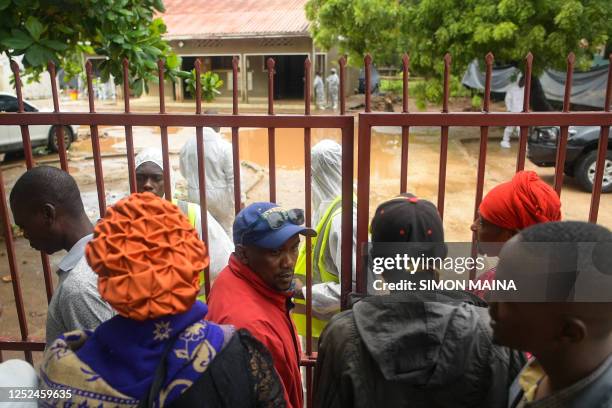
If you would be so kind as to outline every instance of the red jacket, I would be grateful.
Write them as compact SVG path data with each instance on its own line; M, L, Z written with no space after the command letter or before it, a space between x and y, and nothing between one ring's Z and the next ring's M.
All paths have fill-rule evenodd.
M230 324L238 328L244 328L248 330L270 350L274 360L274 365L283 383L288 408L303 408L303 399L299 361L301 350L297 332L293 322L289 315L292 292L278 292L267 286L264 281L247 266L243 264L232 254L229 260L229 265L220 273L211 289L208 301L208 312L206 319L219 324Z

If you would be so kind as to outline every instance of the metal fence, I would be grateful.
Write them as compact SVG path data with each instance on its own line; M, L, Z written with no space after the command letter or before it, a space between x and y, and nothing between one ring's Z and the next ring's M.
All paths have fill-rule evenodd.
M274 79L274 60L268 59L268 111L266 115L239 114L238 93L238 57L233 58L233 114L211 115L202 113L201 63L196 61L196 91L195 110L193 114L167 113L164 100L164 63L159 61L159 113L134 113L130 111L128 61L123 60L123 85L124 113L99 113L95 111L91 63L87 61L86 68L89 102L89 113L60 112L55 66L50 62L48 69L52 85L54 113L25 113L18 65L12 62L19 105L18 113L0 113L0 125L20 125L27 169L34 165L28 125L66 125L73 124L90 126L99 208L102 217L106 208L104 179L98 129L102 125L124 126L130 191L136 190L132 126L158 126L161 131L161 143L163 155L165 196L170 200L172 196L169 168L168 126L196 127L203 239L208 245L207 229L203 126L232 128L235 211L240 209L240 173L239 128L244 127L268 128L269 192L270 201L276 201L275 128L302 128L305 166L304 178L306 226L312 226L311 189L311 128L340 128L342 135L342 236L341 307L345 309L349 292L366 293L366 279L361 250L368 239L368 225L370 182L370 150L373 126L402 126L400 192L407 192L410 126L440 126L441 136L437 203L440 215L444 216L449 127L480 126L480 145L474 205L475 217L483 193L489 126L520 126L520 145L516 163L516 171L524 169L529 125L556 125L562 127L558 144L554 184L556 192L561 194L569 125L592 125L601 126L596 174L589 217L592 222L597 222L603 174L603 166L608 146L608 134L612 119L610 100L612 92L612 69L609 73L604 112L570 112L571 83L574 60L573 53L568 58L565 97L562 112L530 112L530 88L533 57L530 53L526 58L524 106L522 113L489 113L493 55L489 53L486 57L486 83L482 112L457 113L448 111L451 56L445 56L443 107L440 113L408 112L409 56L403 55L403 108L401 113L371 113L370 74L372 59L368 54L365 59L365 112L359 114L357 187L357 270L356 288L351 288L353 217L354 116L346 114L345 89L346 59L340 58L340 115L311 115L311 61L306 58L304 66L304 113L300 115L278 115L274 113L273 89ZM0 211L21 336L19 340L0 337L0 350L24 351L26 360L32 362L32 352L44 350L44 342L30 338L20 282L20 277L6 199L3 177L0 169ZM310 407L312 400L312 376L316 355L313 351L311 323L312 307L312 274L310 238L306 238L307 260L306 290L307 328L306 348L300 361L307 371L307 400ZM47 299L51 299L53 291L50 265L47 256L41 253ZM62 126L56 126L61 168L69 171ZM206 295L210 289L210 279L206 270Z

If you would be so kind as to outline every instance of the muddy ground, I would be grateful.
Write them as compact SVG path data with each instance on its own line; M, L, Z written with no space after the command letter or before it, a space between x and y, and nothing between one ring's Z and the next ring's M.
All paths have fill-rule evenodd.
M471 237L470 226L474 212L475 188L480 131L475 128L450 128L444 222L448 242L469 241ZM287 207L304 207L304 171L303 130L279 129L277 133L277 201ZM371 214L379 203L399 192L401 137L397 128L376 128L372 140L371 189ZM440 130L433 128L411 128L408 176L409 190L420 197L436 202L437 196L440 137ZM30 338L43 339L46 312L46 298L40 256L22 237L16 237L15 244ZM265 129L242 129L240 147L243 173L246 180L248 202L268 200L267 139ZM123 127L100 127L104 177L107 203L112 203L126 194L128 187ZM79 184L88 215L95 221L99 215L95 179L88 128L80 126L81 138L70 148L70 170ZM501 149L499 145L503 128L490 128L485 179L485 192L497 184L509 180L514 172L517 152L517 142L513 141L512 149ZM561 198L564 219L586 220L589 212L590 194L583 192L574 180L566 177ZM0 317L0 336L20 337L12 285L0 279L0 301L5 311ZM169 128L169 141L172 165L177 175L177 195L184 195L184 182L178 172L178 153L185 140L195 131L191 129ZM134 127L135 146L137 150L147 146L160 146L159 128ZM3 173L7 194L25 167L21 158L7 158L3 164ZM612 195L603 195L601 201L598 222L612 229ZM341 141L338 130L316 129L312 131L313 144L325 138ZM534 170L548 183L553 184L554 168L538 168L527 161L525 169ZM0 277L6 277L9 273L6 249L3 242L0 247ZM36 157L36 161L58 166L57 156L45 155ZM51 256L51 266L54 271L63 253ZM22 357L21 353L4 352L4 358L13 356ZM224 128L223 132L229 140L229 130Z

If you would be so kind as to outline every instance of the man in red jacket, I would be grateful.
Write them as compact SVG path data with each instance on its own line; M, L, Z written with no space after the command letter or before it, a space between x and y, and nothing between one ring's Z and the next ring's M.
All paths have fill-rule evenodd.
M274 360L274 365L283 383L287 407L298 408L303 407L303 400L299 362L301 350L297 332L289 313L292 307L293 283L294 268L298 255L299 235L315 235L314 231L302 226L304 219L303 211L299 209L286 210L273 203L262 202L252 204L241 211L234 222L233 229L235 251L230 257L228 266L220 273L210 293L207 319L220 324L231 324L238 328L244 328L248 330L270 350Z

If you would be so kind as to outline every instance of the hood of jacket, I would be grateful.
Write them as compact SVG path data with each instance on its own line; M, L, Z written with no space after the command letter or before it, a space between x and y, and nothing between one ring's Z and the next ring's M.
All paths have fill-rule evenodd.
M466 367L481 363L487 365L488 350L483 350L483 345L490 344L491 335L487 307L486 303L470 293L458 291L452 292L439 291L435 292L419 292L367 297L355 304L353 310L356 326L362 340L386 380L402 382L414 386L437 387L454 382L465 373ZM483 361L474 361L474 349L481 351L475 355ZM472 356L471 360L467 361L468 356Z

